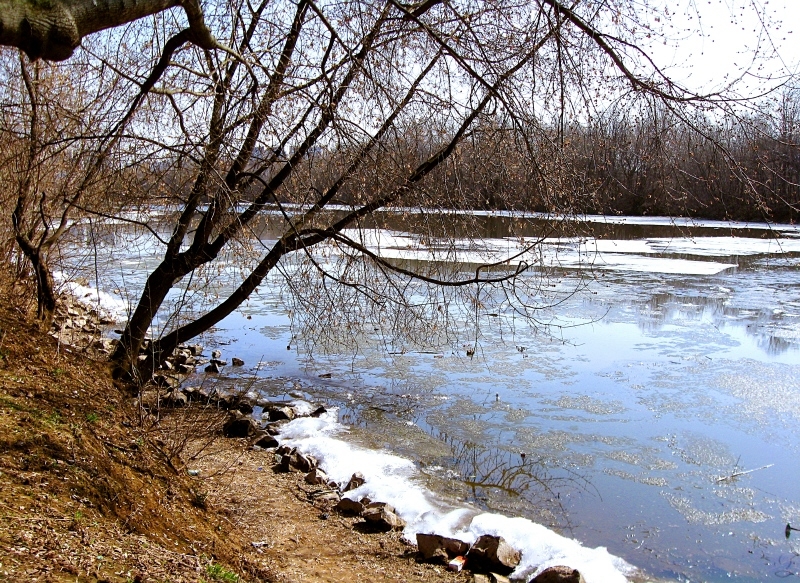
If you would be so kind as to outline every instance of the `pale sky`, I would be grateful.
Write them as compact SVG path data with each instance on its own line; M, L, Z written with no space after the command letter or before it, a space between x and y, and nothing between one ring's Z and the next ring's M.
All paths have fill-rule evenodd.
M670 76L696 90L714 90L744 74L742 91L757 92L776 85L787 72L800 73L800 0L657 0L656 4L668 10L669 16L662 19L663 30L672 39L665 45L660 42L651 45L651 53L658 64L667 66ZM755 61L752 53L757 50L760 57Z

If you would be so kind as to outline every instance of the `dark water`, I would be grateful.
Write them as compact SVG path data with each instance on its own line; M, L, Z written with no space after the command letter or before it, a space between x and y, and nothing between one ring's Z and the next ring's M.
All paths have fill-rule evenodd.
M786 523L800 524L800 255L790 246L780 252L752 253L741 239L733 251L717 250L652 254L656 271L598 270L590 277L568 269L557 272L554 287L584 290L564 296L556 307L539 311L539 325L532 327L507 312L480 314L477 336L456 337L439 346L393 346L380 331L365 331L356 350L308 338L290 316L277 279L202 340L209 346L219 346L227 357L238 356L248 362L244 375L256 388L273 395L300 395L341 407L340 420L353 428L351 439L378 448L385 448L414 460L429 478L429 486L446 498L467 501L484 509L531 518L591 546L604 546L655 578L684 581L765 581L800 578L800 537L785 537ZM692 236L695 241L722 236L762 239L781 235L780 228L735 230L729 226L687 227L667 224L625 226L598 223L583 229L605 239L636 240ZM99 273L101 289L127 289L134 297L142 282L142 268L152 264L152 248L145 246L126 256L82 267L84 274ZM659 274L658 258L680 258L737 265L714 275ZM469 218L474 233L532 235L543 227L512 218ZM219 275L195 296L198 304L231 284ZM242 378L223 376L197 382L242 383ZM413 232L413 220L400 217L396 226ZM454 219L452 230L467 229Z

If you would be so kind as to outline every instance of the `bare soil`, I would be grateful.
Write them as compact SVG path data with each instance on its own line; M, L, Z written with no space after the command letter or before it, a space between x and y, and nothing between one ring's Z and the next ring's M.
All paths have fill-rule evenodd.
M274 473L274 453L253 450L246 441L219 438L220 412L192 407L150 415L135 406L133 395L112 383L106 366L40 332L14 300L14 289L0 285L6 303L0 307L0 580L105 582L260 581L291 582L388 581L468 581L469 575L447 572L443 566L417 563L416 548L395 532L369 532L358 519L340 515L313 495L318 488L306 485L299 473Z

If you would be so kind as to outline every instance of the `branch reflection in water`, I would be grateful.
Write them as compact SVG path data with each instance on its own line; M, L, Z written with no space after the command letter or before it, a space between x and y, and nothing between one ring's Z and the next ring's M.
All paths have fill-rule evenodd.
M460 483L449 488L454 494L459 493L464 501L471 503L484 510L503 514L524 516L566 534L573 534L573 523L564 501L568 497L579 494L599 495L587 478L552 457L510 450L502 447L489 447L469 441L465 441L444 432L431 433L448 446L450 454L423 468L432 481L452 480Z

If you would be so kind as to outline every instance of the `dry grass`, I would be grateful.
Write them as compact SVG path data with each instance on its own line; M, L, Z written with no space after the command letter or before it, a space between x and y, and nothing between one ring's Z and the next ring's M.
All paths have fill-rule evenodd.
M245 441L216 438L221 415L213 410L197 408L161 412L158 417L142 415L129 395L111 383L105 367L43 335L10 300L0 307L0 580L108 582L151 581L298 581L466 581L467 575L446 573L442 566L420 565L414 560L415 548L402 541L397 533L376 534L360 531L356 519L341 517L322 502L314 502L312 491L298 474L272 473L273 453L251 450ZM200 476L190 476L186 469L200 469Z

